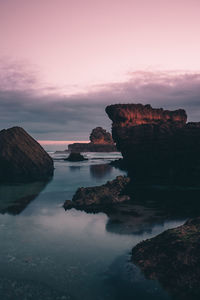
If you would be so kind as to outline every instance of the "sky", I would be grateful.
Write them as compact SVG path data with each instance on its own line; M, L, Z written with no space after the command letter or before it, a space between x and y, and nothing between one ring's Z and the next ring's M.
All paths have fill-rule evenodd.
M23 127L38 140L88 140L89 133L95 126L102 126L109 130L111 125L105 113L105 106L114 103L149 103L156 107L163 107L168 109L185 108L188 113L189 120L198 121L200 109L200 37L199 33L200 23L200 0L194 0L54 0L0 0L0 109L1 113L0 124L1 129L10 127L15 125Z

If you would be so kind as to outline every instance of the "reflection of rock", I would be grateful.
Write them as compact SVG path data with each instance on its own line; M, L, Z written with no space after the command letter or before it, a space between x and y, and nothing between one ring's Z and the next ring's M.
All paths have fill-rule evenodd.
M88 159L84 158L84 156L79 153L75 152L71 152L73 153L70 153L69 157L63 160L74 162L83 161L87 160Z
M190 181L190 184L199 183L199 178L200 160L199 156L200 148L200 123L186 123L187 116L184 110L169 111L161 109L153 109L150 105L134 104L121 104L117 105L110 105L105 109L109 117L113 122L112 127L112 132L113 138L116 143L118 150L121 151L125 163L131 177L148 181L170 183L182 184Z
M151 231L155 224L162 224L167 220L178 220L176 219L184 220L188 218L195 217L200 214L200 205L199 200L200 194L200 190L181 189L181 190L164 189L146 188L142 185L141 189L138 188L134 190L131 197L133 200L128 203L123 203L117 206L111 211L107 212L109 219L106 228L109 232L113 232L125 234L140 234L144 232L151 232Z
M45 187L46 186L48 182L44 182L40 181L40 182L10 185L0 185L0 213L8 213L14 215L21 213L27 206L30 202L34 200Z
M168 230L159 235L154 238L142 242L132 249L132 261L140 267L148 278L154 279L158 279L162 285L174 295L181 299L199 299L200 295L200 288L199 284L200 272L200 218L188 220L184 225Z
M68 200L65 202L64 207L66 209L75 208L79 209L83 209L87 211L92 210L90 211L110 209L109 207L117 204L123 202L130 200L129 196L122 193L129 182L129 178L121 176L117 176L113 181L109 181L105 184L101 186L83 188L83 187L79 188L73 196L72 201Z
M46 179L53 175L53 160L39 144L23 129L19 127L14 127L9 129L0 131L0 181L30 181L41 180Z
M98 164L96 165L90 165L90 175L91 173L92 177L97 178L102 178L111 173L112 170L112 166L108 164Z
M68 146L68 150L72 152L115 152L117 151L111 136L111 134L104 129L100 127L96 127L98 128L93 129L91 134L90 135L90 143L77 143L71 144Z

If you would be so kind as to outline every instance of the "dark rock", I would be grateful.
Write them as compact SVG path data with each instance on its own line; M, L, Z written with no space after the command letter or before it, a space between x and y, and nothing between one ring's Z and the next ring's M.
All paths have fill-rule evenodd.
M129 182L129 177L118 176L113 181L109 181L105 184L101 186L89 187L86 188L82 187L77 190L71 201L67 200L64 205L64 209L69 209L73 207L77 209L91 210L91 211L108 209L108 207L117 204L130 200L130 197L124 194L125 188Z
M84 158L84 156L77 152L73 152L71 153L70 154L68 158L64 159L65 160L73 162L84 161L88 159Z
M160 182L174 184L184 184L187 182L191 184L200 184L200 159L199 155L200 149L200 123L186 123L187 117L185 111L180 109L175 111L171 111L160 109L153 109L150 105L134 104L118 104L106 107L106 111L109 117L113 121L112 128L112 135L118 150L122 152L123 160L130 177L136 180L145 180L149 182Z
M70 144L68 147L69 151L74 152L116 152L117 150L115 145L109 144L103 144L85 143L73 143L75 144Z
M96 127L98 128L93 129L91 134L90 135L90 143L76 143L68 145L68 150L72 152L116 152L117 150L112 138L111 134L104 129L100 127Z
M41 147L39 143L32 138L23 128L18 127L14 127L9 129L0 131L0 181L31 181L47 179L53 175L53 170L54 170L52 158L48 155L46 151Z
M90 139L91 143L96 144L112 144L112 145L114 144L111 134L101 127L95 127L97 128L93 129L90 135Z
M132 261L142 269L147 278L156 279L168 290L174 295L179 297L181 299L199 299L200 293L199 281L200 275L200 217L188 221L183 225L173 229L168 230L157 236L155 238L149 239L138 244L132 251Z

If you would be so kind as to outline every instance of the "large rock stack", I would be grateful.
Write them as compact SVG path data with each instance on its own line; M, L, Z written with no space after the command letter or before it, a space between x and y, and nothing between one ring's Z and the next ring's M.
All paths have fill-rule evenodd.
M112 122L112 135L118 149L122 154L130 176L137 178L147 179L149 181L153 180L166 181L181 183L190 180L193 184L200 180L198 179L200 162L199 156L200 146L200 123L186 123L187 119L186 112L181 109L173 111L158 109L153 109L150 105L134 104L118 104L109 106L105 109Z

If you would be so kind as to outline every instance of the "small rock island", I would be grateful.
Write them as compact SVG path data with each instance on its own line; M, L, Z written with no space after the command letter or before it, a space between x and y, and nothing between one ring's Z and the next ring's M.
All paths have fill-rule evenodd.
M90 143L75 143L68 145L68 150L71 152L116 152L117 150L112 138L111 134L101 127L97 127L93 129L90 135Z

